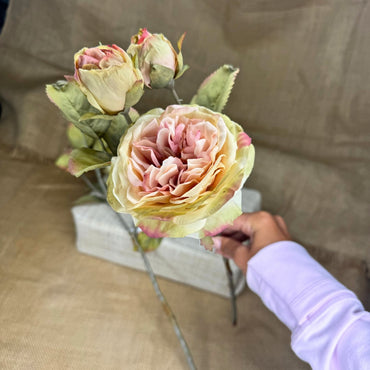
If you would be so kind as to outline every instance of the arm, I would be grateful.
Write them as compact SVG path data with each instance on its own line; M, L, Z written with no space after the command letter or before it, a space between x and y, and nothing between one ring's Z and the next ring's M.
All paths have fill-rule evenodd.
M362 305L355 295L336 280L298 244L291 241L286 225L281 217L270 215L264 211L252 214L243 214L219 237L214 238L216 252L233 259L246 274L248 286L260 296L264 303L292 332L292 348L298 357L307 362L315 369L336 369L355 370L370 369L370 313L365 312ZM247 247L241 242L247 238L251 241Z
M248 262L247 281L250 288L261 297L264 303L292 332L292 348L296 355L311 365L313 369L339 369L352 370L370 369L370 313L365 312L362 305L355 295L336 280L319 264L311 257L302 246L290 241L282 241L270 245L263 249Z

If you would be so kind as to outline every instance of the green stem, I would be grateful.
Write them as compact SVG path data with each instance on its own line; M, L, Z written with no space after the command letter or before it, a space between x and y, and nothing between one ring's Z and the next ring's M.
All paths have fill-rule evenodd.
M95 169L95 175L96 175L99 186L102 192L105 196L106 198L107 193L107 189L105 183L101 174L100 169Z
M232 325L236 326L237 322L237 310L236 299L235 288L233 278L233 274L230 265L229 259L223 257L224 265L225 265L226 273L228 280L229 287L230 293L230 297L232 313Z
M175 89L175 80L171 80L171 81L168 86L167 88L171 91L173 96L177 103L177 104L181 105L182 103L182 99L180 99Z
M158 298L162 304L163 309L170 320L176 335L179 341L184 353L186 357L187 362L191 370L196 370L195 364L190 350L185 339L177 321L176 317L161 290L152 268L149 261L138 240L137 235L137 229L134 225L130 228L120 214L116 213L120 221L126 230L130 235L133 242L136 246L141 255L147 272L149 276L156 294Z
M91 182L86 176L85 174L81 176L82 179L89 188L91 190L97 192L99 192L99 189L94 186Z
M100 189L91 183L91 181L85 176L87 175L82 175L81 177L82 179L89 188L91 191L91 193L90 194L100 199L105 200L106 200L106 194Z

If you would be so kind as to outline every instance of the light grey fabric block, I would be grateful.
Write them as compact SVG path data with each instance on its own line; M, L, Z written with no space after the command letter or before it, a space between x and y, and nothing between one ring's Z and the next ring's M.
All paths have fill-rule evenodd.
M224 296L229 298L229 289L224 264L220 256L206 250L199 243L199 239L187 238L165 238L158 249L147 254L153 269L156 275L186 284ZM141 270L145 270L144 264L139 253L133 250L132 243L128 234L122 226L115 213L106 203L76 206L72 208L77 234L77 248L81 252L108 260L122 265ZM261 196L258 191L243 189L242 194L242 208L244 212L258 211L261 207ZM235 287L237 294L241 292L245 285L245 279L240 270L231 262ZM124 214L120 215L131 225L131 216Z

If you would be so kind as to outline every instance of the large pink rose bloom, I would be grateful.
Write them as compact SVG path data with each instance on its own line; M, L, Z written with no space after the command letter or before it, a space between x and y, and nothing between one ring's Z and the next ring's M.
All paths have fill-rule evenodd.
M196 105L181 106L173 105L164 110L155 109L140 117L123 138L118 149L118 157L113 158L108 187L108 200L113 208L119 212L130 213L144 232L153 237L181 237L195 233L200 237L217 234L241 214L239 191L252 169L254 160L254 149L250 139L243 131L241 127L224 115Z

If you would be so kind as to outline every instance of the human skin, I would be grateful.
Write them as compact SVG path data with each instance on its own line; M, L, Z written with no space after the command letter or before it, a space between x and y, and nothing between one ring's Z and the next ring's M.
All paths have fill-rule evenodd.
M244 213L235 220L232 226L229 227L218 236L212 238L214 243L213 247L217 253L234 260L235 264L243 271L244 275L246 275L248 261L263 248L278 241L291 240L285 221L281 216L271 214L263 211L252 213Z

